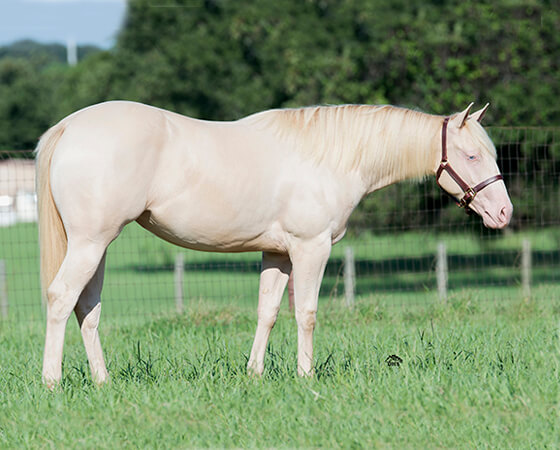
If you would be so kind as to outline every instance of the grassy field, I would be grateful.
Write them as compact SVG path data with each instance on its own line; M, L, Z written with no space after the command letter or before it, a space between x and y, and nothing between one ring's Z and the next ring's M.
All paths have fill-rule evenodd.
M67 335L62 386L55 392L48 392L39 381L44 327L36 323L4 324L0 334L0 448L175 448L200 447L485 448L556 448L560 445L559 374L559 300L491 303L462 293L444 305L435 303L428 307L392 308L374 298L364 299L352 311L327 303L319 311L316 335L316 376L312 379L296 378L296 332L293 317L283 310L271 337L263 379L248 378L245 368L255 326L255 313L251 307L194 305L182 316L151 318L122 326L117 320L106 320L100 329L112 382L100 388L93 386L77 327L72 321Z
M185 291L187 310L183 315L174 315L172 267L176 248L151 238L134 225L110 247L100 330L112 382L100 388L91 384L88 365L75 320L69 321L61 388L49 393L40 382L44 324L39 298L36 233L34 224L0 229L0 258L6 260L10 321L0 321L0 448L43 447L131 448L240 447L544 448L560 446L559 412L560 347L559 230L548 229L483 239L470 235L437 235L429 232L348 238L333 250L321 295L316 336L316 376L312 379L296 378L296 326L285 307L271 336L263 379L248 378L245 368L255 329L259 254L219 255L186 251ZM358 277L358 304L352 311L342 307L340 266L345 244L355 249ZM440 239L448 244L451 295L447 304L439 302L434 288L433 255ZM523 239L531 239L534 260L532 300L526 301L519 286L518 254Z
M345 246L352 246L355 252L357 279L356 289L358 297L376 295L388 304L402 306L430 303L437 299L435 273L435 257L438 241L446 242L449 259L449 283L451 292L469 292L492 301L519 299L522 295L520 287L520 252L522 239L529 239L532 245L534 265L533 272L534 291L543 298L560 296L560 229L550 228L492 236L484 239L472 234L449 234L435 233L428 230L390 235L363 235L358 238L348 237L334 247L321 290L321 303L338 302L343 294L342 263ZM189 303L202 301L217 305L256 306L260 261L260 253L234 254L215 254L182 250L154 237L132 223L109 248L103 299L104 316L130 317L170 312L174 310L173 262L177 252L184 252L185 262L184 285L185 301ZM33 223L0 229L0 259L5 259L7 271L7 290L10 306L10 318L17 320L43 320L44 314L41 307L38 280L38 256L36 227Z

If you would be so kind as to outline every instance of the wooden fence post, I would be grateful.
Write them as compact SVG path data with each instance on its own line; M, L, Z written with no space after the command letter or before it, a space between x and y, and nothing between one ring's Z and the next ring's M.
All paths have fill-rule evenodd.
M183 286L184 264L184 257L182 252L178 252L175 257L174 272L175 297L175 301L176 309L177 313L182 314L184 310L183 295Z
M440 300L447 301L448 295L448 273L447 254L446 245L442 240L438 244L437 252L436 269L436 273L438 293Z
M289 275L288 286L288 293L289 305L289 309L291 312L294 311L295 299L293 274L293 270Z
M352 308L355 302L355 261L353 248L348 245L345 249L344 272L344 279L345 295L346 303L347 307Z
M521 273L523 293L524 297L528 299L531 295L531 270L532 262L531 243L529 239L525 238L522 243Z
M0 260L0 318L4 319L8 319L8 300L6 280L6 267L5 260Z

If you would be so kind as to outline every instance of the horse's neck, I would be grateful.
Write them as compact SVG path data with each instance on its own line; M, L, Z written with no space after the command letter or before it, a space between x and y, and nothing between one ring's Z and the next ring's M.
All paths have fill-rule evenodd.
M363 163L361 173L369 193L397 182L409 179L421 179L434 173L441 154L441 128L442 118L406 110L395 109L393 113L398 115L384 127L379 127L373 134L369 142L368 157Z
M248 124L258 130L266 130L286 147L300 153L320 165L330 167L332 171L343 176L358 176L368 193L385 186L405 179L416 178L420 179L434 172L441 149L440 131L443 120L439 117L405 109L388 106L343 105L336 107L320 107L266 111L244 119L244 125Z

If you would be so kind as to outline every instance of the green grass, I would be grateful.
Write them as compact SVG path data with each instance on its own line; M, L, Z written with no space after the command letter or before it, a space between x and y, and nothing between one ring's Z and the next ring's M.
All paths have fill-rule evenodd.
M438 298L435 289L434 257L438 242L442 240L447 243L450 269L449 280L451 292L468 292L493 300L504 298L519 298L521 294L518 253L523 239L530 239L534 255L533 281L535 291L546 289L557 292L550 295L559 295L560 279L560 228L491 235L483 239L473 234L444 234L427 231L406 232L395 235L363 235L359 237L349 236L334 247L321 292L321 303L337 301L344 293L340 262L343 257L345 245L354 247L357 266L357 295L367 297L374 293L380 295L385 302L403 305L432 302ZM185 302L202 300L219 305L256 305L260 253L220 254L182 250L151 235L135 224L130 224L109 248L103 299L104 315L135 316L172 312L174 307L173 263L176 252L183 251L187 267L184 276ZM7 289L10 306L10 318L17 320L43 320L38 279L38 254L35 224L23 224L7 228L0 228L0 259L6 260L7 274Z
M283 311L272 334L262 379L252 379L245 374L246 358L252 342L255 325L255 310L244 306L209 306L205 303L192 304L184 315L144 319L124 324L114 318L102 321L101 334L112 381L99 389L92 384L81 340L74 321L68 327L62 385L56 392L48 392L39 381L44 326L26 322L4 324L0 331L0 447L11 448L123 448L249 447L438 448L558 448L559 442L559 326L560 306L558 298L537 298L530 303L514 300L490 303L468 292L453 295L448 304L433 303L422 307L394 308L374 297L361 300L353 311L327 301L320 309L315 337L316 375L312 380L296 378L296 326L289 312ZM387 362L390 355L398 355L403 363L391 366Z
M173 259L178 249L132 225L110 246L103 295L102 339L112 381L100 389L91 383L88 365L75 320L68 323L62 386L55 393L47 392L40 380L44 326L39 297L36 231L34 224L0 229L0 258L6 259L10 320L0 323L0 447L98 447L102 448L267 447L520 448L559 447L558 410L560 285L558 275L559 230L552 228L480 239L470 234L444 235L427 232L412 232L396 235L349 237L334 248L321 293L316 340L316 377L310 380L296 378L296 327L285 303L267 351L265 375L261 380L247 377L245 367L256 324L259 253L225 255L185 251L185 280L186 314L174 315ZM492 259L506 253L515 256L525 238L531 239L535 260L532 301L527 304L520 289L518 261L494 263ZM345 244L353 246L356 255L358 304L352 312L342 307L343 286L338 262L343 256ZM448 304L438 303L432 259L440 239L448 244L451 295ZM391 354L403 359L399 366L388 365Z

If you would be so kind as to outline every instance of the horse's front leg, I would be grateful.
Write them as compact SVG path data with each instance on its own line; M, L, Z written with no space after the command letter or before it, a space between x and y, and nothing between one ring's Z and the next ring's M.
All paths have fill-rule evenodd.
M329 235L328 239L318 238L312 241L301 242L290 251L293 268L296 320L298 328L298 375L303 376L313 376L313 334L315 326L319 291L325 268L329 257L332 244Z
M258 323L254 341L248 364L248 372L257 375L262 375L264 368L264 357L269 336L277 317L283 293L291 271L291 263L289 257L285 255L263 252L261 273L259 290L258 311Z

